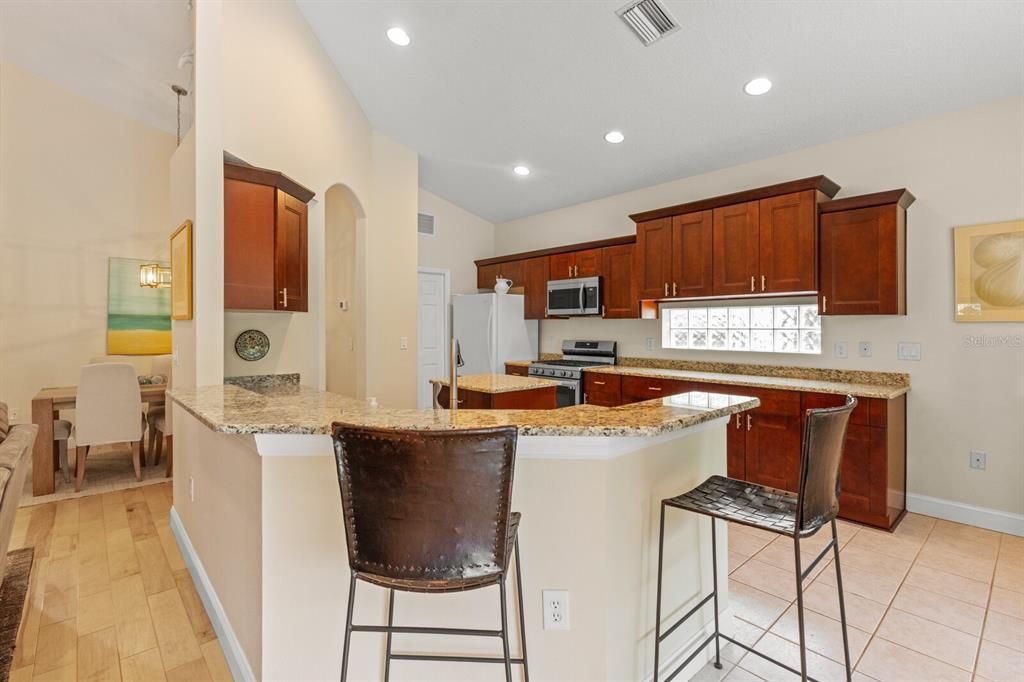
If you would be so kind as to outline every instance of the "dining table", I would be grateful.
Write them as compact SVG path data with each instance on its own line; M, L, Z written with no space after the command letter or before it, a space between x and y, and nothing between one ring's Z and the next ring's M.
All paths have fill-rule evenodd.
M77 386L43 388L32 399L32 421L39 428L33 450L32 489L33 496L52 494L55 490L55 479L57 452L57 444L53 437L53 421L59 418L60 411L76 408ZM167 385L163 384L140 384L141 401L151 407L165 405Z

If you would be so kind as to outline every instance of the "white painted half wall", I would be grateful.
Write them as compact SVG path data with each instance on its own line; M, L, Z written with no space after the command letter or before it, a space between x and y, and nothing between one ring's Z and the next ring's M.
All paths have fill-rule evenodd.
M952 226L1024 218L1024 98L1013 98L698 176L633 191L497 225L495 254L505 254L632 233L630 213L823 173L842 185L841 197L906 186L918 199L908 212L908 316L829 318L823 324L825 356L807 356L688 351L645 350L646 337L660 345L660 321L622 320L544 321L541 325L541 351L557 352L562 338L608 338L618 340L621 355L832 367L836 368L910 372L913 387L908 400L908 485L910 494L1022 515L1024 502L1024 324L954 324ZM896 343L901 341L920 342L923 349L920 363L896 360ZM967 468L971 449L989 452L986 471ZM851 358L842 360L831 357L832 344L847 341ZM856 358L856 342L872 341L873 357ZM633 139L643 134L642 128L626 132ZM991 345L971 345L979 337Z
M169 164L175 145L175 137L106 108L6 62L0 62L0 398L19 411L18 421L29 422L31 397L43 386L77 384L80 367L94 357L106 354L107 272L109 256L166 260L170 233Z
M435 216L435 232L433 236L418 235L418 266L450 270L451 275L451 290L453 294L477 293L475 260L490 257L494 252L495 228L493 224L422 188L419 191L419 212Z

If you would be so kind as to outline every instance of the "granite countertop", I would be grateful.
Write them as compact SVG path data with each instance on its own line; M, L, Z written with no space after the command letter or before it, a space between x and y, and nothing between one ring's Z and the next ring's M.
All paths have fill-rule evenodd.
M484 393L495 394L553 387L558 386L557 382L545 379L504 374L477 374L458 376L458 386L460 390L464 389ZM431 384L439 384L443 386L449 386L450 382L448 379L430 379Z
M552 410L458 410L455 416L445 409L395 409L369 406L367 402L302 386L281 386L249 390L235 385L219 385L188 389L172 389L169 397L215 432L240 434L330 434L333 421L356 426L399 429L445 430L510 425L517 426L521 436L593 436L648 437L670 433L756 407L759 403L756 398L693 392L611 408L584 405Z

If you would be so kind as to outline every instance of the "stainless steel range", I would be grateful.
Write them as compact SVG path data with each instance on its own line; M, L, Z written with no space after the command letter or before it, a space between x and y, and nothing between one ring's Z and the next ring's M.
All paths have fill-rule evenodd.
M563 342L562 346L563 358L556 360L547 360L531 363L528 369L528 375L551 380L558 382L559 386L557 393L559 408L582 403L582 390L583 368L616 364L616 341L589 341L577 340Z

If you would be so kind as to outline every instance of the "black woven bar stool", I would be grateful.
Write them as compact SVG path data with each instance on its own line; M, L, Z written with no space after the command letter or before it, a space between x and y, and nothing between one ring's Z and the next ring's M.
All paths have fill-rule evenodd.
M389 680L391 660L477 662L503 663L506 682L512 682L512 664L521 664L528 682L525 623L517 530L521 515L510 511L517 430L513 427L441 431L402 431L349 427L333 424L333 436L351 574L347 610L341 681L347 680L352 632L386 633L384 680ZM499 587L501 629L394 626L395 592L443 593L478 589L491 586ZM392 652L392 634L427 634L501 638L503 653L501 657ZM357 580L388 589L388 625L356 625L352 623ZM514 553L522 652L521 657L512 657L509 646L506 583Z
M714 604L714 632L663 680L669 682L711 642L715 644L715 667L721 670L720 639L724 639L807 680L814 680L807 675L803 596L803 581L831 549L834 553L847 682L852 678L836 523L840 485L839 478L844 439L849 418L857 403L855 397L847 396L844 407L807 410L802 444L799 492L795 494L739 480L714 476L687 493L662 501L660 518L655 643L654 682L659 682L660 645L662 641L711 600ZM794 551L801 668L797 670L720 632L719 625L716 518L769 531L794 539ZM663 631L661 624L662 562L664 540L665 513L668 506L710 516L712 536L713 591L672 625ZM831 525L832 538L805 570L801 568L800 540L811 536L827 524Z

